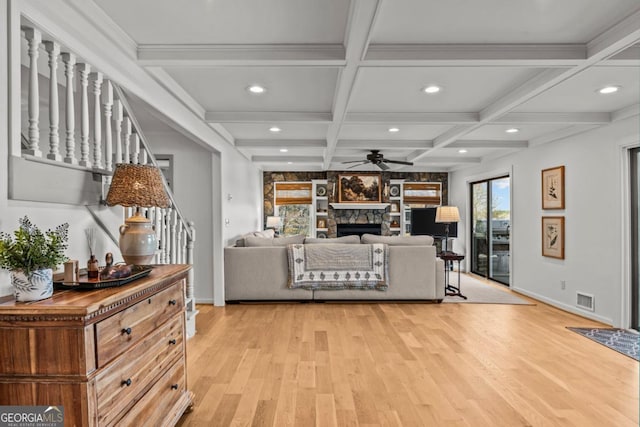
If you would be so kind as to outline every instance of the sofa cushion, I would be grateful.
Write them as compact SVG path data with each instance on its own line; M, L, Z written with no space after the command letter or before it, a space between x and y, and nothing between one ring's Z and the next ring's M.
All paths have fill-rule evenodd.
M246 247L259 247L282 246L286 246L289 244L300 244L304 242L305 235L295 235L291 236L272 238L268 238L252 236L249 236L244 239L244 243Z
M390 246L432 246L434 240L432 236L423 235L419 236L383 236L368 234L363 234L361 238L361 243L365 244L378 243L385 243Z
M245 247L246 245L245 239L248 237L254 237L266 239L272 239L275 235L275 231L272 229L261 231L256 231L245 234L236 240L235 247ZM271 246L270 244L265 246ZM261 245L264 246L266 245Z
M304 238L304 244L329 244L333 243L352 244L360 244L360 237L356 235L347 235L349 236L344 236L336 238Z

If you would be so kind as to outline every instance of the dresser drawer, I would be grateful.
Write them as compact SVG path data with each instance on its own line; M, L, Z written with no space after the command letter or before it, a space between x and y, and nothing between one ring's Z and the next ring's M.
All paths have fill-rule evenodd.
M142 425L151 426L158 426L173 425L177 421L177 417L184 411L190 402L190 396L186 390L185 359L180 359L158 381L130 411L121 419L117 423L118 426L138 426Z
M99 367L103 367L110 361L137 343L143 338L153 332L167 320L184 309L184 301L182 280L155 295L151 296L128 308L96 324L97 359Z
M134 346L121 357L104 369L97 377L97 389L98 415L99 425L109 425L116 421L121 413L130 406L164 373L168 370L171 366L183 353L183 338L184 318L182 314L177 314L158 330Z

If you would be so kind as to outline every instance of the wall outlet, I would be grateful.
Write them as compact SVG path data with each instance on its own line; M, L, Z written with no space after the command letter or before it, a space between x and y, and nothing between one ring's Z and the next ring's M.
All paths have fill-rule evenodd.
M566 282L565 280L561 280L560 283L561 290L565 290L566 288Z

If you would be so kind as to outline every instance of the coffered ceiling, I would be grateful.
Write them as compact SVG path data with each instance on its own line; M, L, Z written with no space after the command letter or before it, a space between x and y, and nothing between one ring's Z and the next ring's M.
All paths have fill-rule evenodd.
M347 168L340 162L363 159L371 148L381 150L386 158L414 162L414 166L394 165L393 170L448 171L563 138L640 113L640 3L636 0L350 0L135 0L94 0L137 46L138 62L188 107L261 168L268 170L319 170ZM615 94L602 95L596 91L609 84L620 88ZM264 93L255 95L247 90L250 85L262 85ZM430 95L422 90L429 85L437 85L441 91ZM372 165L362 165L357 170L377 169ZM513 127L517 133L505 133Z

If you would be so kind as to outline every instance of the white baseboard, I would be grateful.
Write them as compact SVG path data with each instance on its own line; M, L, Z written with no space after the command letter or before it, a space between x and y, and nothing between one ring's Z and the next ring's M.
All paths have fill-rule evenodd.
M212 298L195 298L196 300L196 304L204 304L213 305L214 303L214 299Z
M555 307L574 314L610 325L615 325L612 319L600 316L592 312L581 309L546 297L533 292L515 287L509 288L514 291L530 297Z

